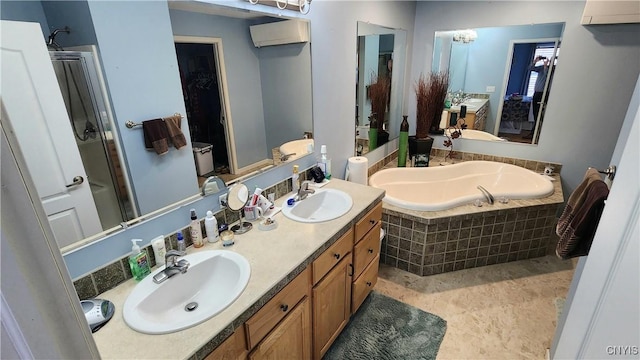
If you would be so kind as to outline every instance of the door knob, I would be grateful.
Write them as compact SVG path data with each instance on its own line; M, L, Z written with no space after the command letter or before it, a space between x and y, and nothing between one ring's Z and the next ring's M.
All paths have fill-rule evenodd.
M66 187L68 188L70 187L79 185L83 183L84 182L84 178L81 176L76 176L73 178L73 182L71 184L67 184Z

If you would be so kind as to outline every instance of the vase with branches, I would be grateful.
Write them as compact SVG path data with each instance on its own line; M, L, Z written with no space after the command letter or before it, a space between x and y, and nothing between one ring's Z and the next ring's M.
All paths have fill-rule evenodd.
M371 74L371 82L368 88L367 94L371 104L372 113L373 113L376 119L376 124L378 131L378 145L385 143L384 136L385 132L384 130L385 116L389 100L391 80L389 76L383 75L377 76L379 75Z
M441 72L432 72L427 76L421 74L415 84L416 102L416 136L409 138L409 155L412 159L415 154L424 160L419 162L414 159L414 165L419 166L428 166L428 158L433 142L433 138L429 137L429 133L439 129L439 121L445 105L449 82L449 75L446 70Z

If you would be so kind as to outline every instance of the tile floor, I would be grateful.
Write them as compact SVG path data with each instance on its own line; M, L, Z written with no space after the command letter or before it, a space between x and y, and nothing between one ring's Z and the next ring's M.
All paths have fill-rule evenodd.
M563 261L553 255L537 258L488 266L423 277L381 264L376 290L384 294L439 316L447 321L447 330L438 354L438 359L545 359L546 349L550 347L557 323L555 298L565 298L573 275L575 261Z

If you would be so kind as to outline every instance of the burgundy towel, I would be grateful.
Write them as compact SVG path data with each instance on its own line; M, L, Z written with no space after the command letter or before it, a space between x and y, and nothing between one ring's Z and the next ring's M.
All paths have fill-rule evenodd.
M563 212L558 221L556 228L556 234L561 237L575 216L575 212L582 206L586 197L586 190L591 183L595 181L601 180L600 175L596 169L589 168L585 174L581 183L573 192L570 196Z
M168 151L168 145L169 133L167 127L162 119L153 119L153 120L142 121L145 146L145 148L149 149L153 149L158 155L165 155Z
M588 255L604 206L604 202L608 196L609 190L606 184L601 180L591 182L587 187L584 202L574 212L575 216L571 220L566 229L560 236L556 249L557 256L563 259Z
M179 149L187 145L186 139L181 129L181 115L174 115L174 116L163 118L165 122L171 141L176 149Z

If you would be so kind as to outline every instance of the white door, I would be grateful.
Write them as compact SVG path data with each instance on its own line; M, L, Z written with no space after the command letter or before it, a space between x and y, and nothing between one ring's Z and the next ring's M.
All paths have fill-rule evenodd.
M1 83L2 121L9 131L14 132L27 163L28 170L36 185L37 190L60 248L102 231L102 229L87 177L73 136L69 119L39 24L13 21L1 21Z

